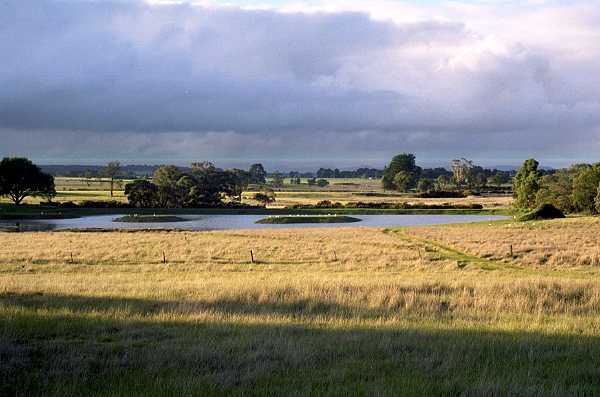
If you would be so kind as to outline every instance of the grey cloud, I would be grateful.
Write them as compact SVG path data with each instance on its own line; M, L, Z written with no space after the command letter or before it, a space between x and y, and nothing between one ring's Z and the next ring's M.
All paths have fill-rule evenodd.
M1 34L0 52L9 56L1 67L0 121L4 127L102 130L111 131L217 130L256 131L260 130L331 129L393 128L399 120L391 116L406 103L402 93L318 85L318 78L334 76L344 62L367 62L381 51L408 43L465 39L462 26L454 24L425 23L399 27L390 23L374 22L363 14L347 13L332 15L282 14L270 11L244 11L232 9L207 9L186 5L163 7L117 3L42 3L45 11L30 12L30 5L9 2L3 6L0 22L5 27Z
M545 49L516 44L503 53L481 52L476 67L444 63L460 48L481 40L462 23L429 22L404 24L371 20L367 15L354 12L310 14L242 10L234 8L205 8L188 5L152 6L143 3L51 1L27 2L8 0L0 4L0 136L10 141L5 150L63 156L71 149L88 156L99 153L150 158L187 156L195 153L225 157L282 155L302 151L319 154L324 158L336 150L363 156L386 156L398 148L434 153L491 151L506 152L518 141L532 149L548 154L569 146L574 156L578 150L573 141L600 137L600 78L593 72L600 63L594 60L562 59Z

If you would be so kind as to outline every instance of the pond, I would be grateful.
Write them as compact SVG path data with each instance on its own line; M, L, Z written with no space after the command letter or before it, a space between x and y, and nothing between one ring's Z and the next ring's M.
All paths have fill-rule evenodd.
M201 231L206 230L255 229L314 228L367 227L390 227L465 223L490 220L507 219L503 216L485 215L353 215L353 217L359 218L361 222L351 223L319 224L257 224L256 221L266 218L266 215L179 215L186 221L176 222L142 223L134 223L112 222L120 215L100 215L69 219L43 220L26 220L0 221L0 227L14 227L18 221L22 230L55 230L78 229L172 229Z

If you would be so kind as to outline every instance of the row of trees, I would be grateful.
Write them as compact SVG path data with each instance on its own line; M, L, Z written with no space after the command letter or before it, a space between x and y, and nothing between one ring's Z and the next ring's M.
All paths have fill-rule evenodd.
M220 205L227 198L233 201L241 201L242 192L250 183L265 184L267 174L261 164L253 164L248 171L238 169L222 170L217 168L210 162L193 163L188 171L171 165L159 167L155 172L152 180L139 179L125 186L125 192L130 204L140 207L195 207ZM39 167L26 158L4 158L0 163L0 196L8 196L17 206L27 197L34 196L42 197L49 201L56 196L54 177L41 171ZM102 172L103 176L110 178L111 196L113 195L115 180L122 176L119 162L110 162ZM267 195L266 201L271 200L273 195Z
M248 185L252 179L252 172L238 169L221 170L209 162L192 163L190 172L185 172L173 165L162 166L155 171L152 181L144 180L137 180L125 186L125 194L132 205L140 207L172 208L214 206L222 205L224 199L228 198L233 201L240 201L242 192Z
M486 169L476 166L472 162L465 159L453 161L453 171L451 172L443 168L423 169L416 165L416 156L411 153L403 153L393 157L389 165L384 169L382 181L384 189L405 192L415 189L420 192L434 191L443 192L448 190L452 187L475 189L479 189L489 185L497 187L510 182L511 178L510 172Z
M515 207L523 209L530 209L543 204L549 203L567 213L577 212L600 213L600 163L590 164L576 164L567 169L563 169L542 175L539 169L539 163L534 159L528 159L523 164L513 181L513 194Z

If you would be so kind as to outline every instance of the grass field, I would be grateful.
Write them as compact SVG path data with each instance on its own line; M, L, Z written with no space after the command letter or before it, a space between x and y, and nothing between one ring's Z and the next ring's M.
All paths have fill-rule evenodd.
M340 394L385 395L596 395L600 389L600 286L595 239L600 232L600 218L574 218L523 224L507 222L449 226L404 228L397 230L362 229L276 230L212 232L0 233L0 395L275 395Z

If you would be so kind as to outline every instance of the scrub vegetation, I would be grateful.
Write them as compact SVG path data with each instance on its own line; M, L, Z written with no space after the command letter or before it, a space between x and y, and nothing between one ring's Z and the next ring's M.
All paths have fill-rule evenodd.
M600 353L600 256L595 239L600 231L600 218L586 217L537 222L502 222L396 229L300 229L209 232L104 232L0 233L0 395L229 395L268 394L291 395L322 394L437 395L592 395L600 388L597 358Z

